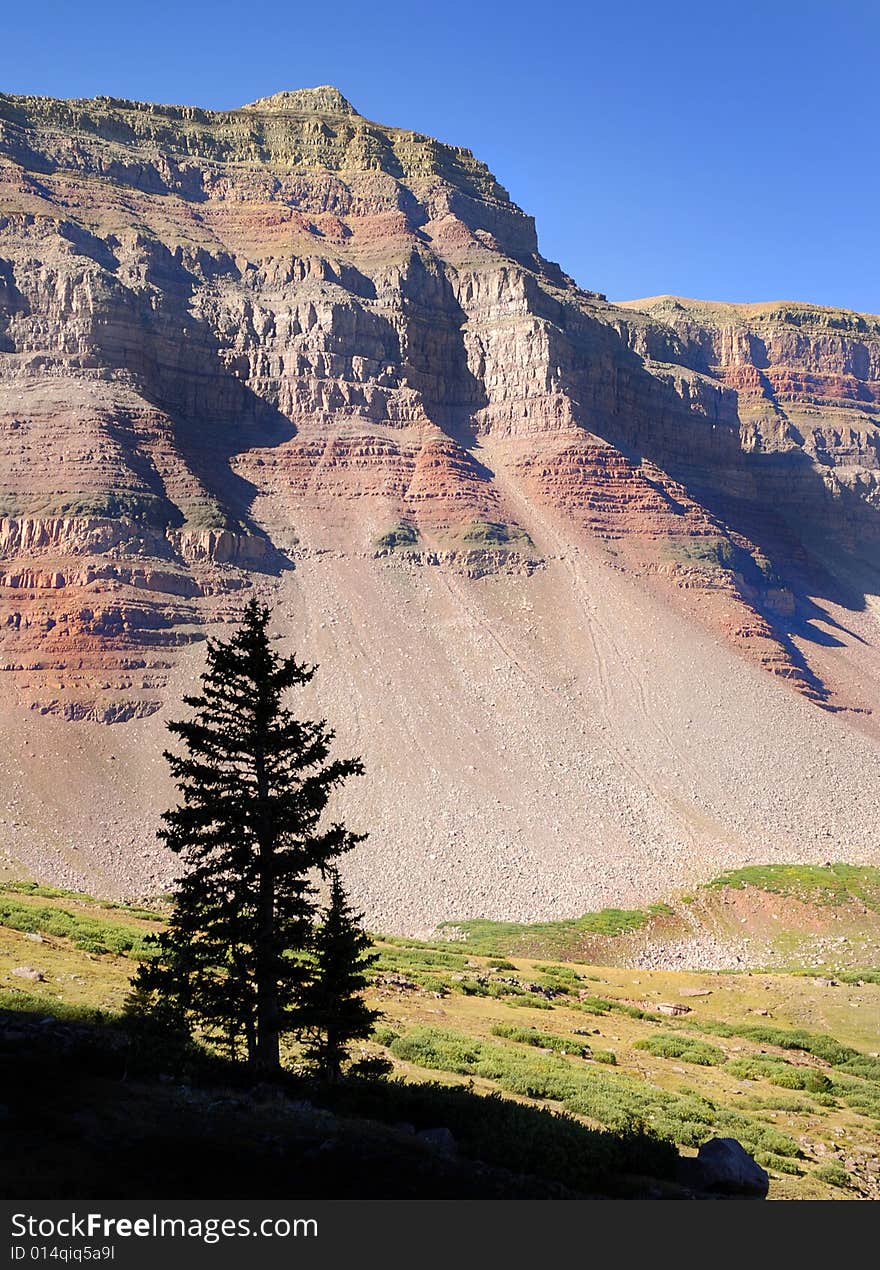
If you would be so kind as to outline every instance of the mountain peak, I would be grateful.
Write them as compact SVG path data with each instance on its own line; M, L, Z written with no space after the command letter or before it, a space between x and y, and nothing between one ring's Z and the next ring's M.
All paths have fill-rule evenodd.
M352 105L334 85L322 85L316 87L282 91L247 104L243 109L267 112L283 112L332 114L354 116L358 113Z

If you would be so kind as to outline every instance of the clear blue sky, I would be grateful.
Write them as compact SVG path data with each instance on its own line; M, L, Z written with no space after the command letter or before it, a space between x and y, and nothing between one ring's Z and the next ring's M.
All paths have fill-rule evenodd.
M285 88L335 83L364 115L385 123L410 127L468 147L489 164L516 201L536 217L541 249L583 284L620 299L670 292L702 298L739 300L800 299L880 312L878 89L880 0L561 0L527 4L517 0L449 0L431 5L389 0L288 1L270 0L43 0L40 4L6 3L0 24L0 91L61 96L113 95L226 109Z

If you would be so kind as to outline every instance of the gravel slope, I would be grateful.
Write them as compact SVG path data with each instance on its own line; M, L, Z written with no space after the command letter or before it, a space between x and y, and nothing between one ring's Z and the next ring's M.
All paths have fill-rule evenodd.
M322 710L337 729L340 753L363 753L368 775L347 790L339 809L371 836L346 867L355 900L375 928L425 934L441 920L476 916L520 920L570 916L605 905L636 906L741 863L772 860L877 862L880 858L880 747L859 716L825 712L749 666L599 554L570 548L562 560L545 532L546 566L529 577L501 575L472 580L442 568L327 554L301 561L277 594L277 619L299 656L321 663L315 683L299 703L304 711ZM168 884L174 867L152 838L159 813L173 796L162 757L164 715L107 728L23 714L9 704L0 718L5 869L112 894L149 892ZM179 668L174 701L202 666L198 645Z

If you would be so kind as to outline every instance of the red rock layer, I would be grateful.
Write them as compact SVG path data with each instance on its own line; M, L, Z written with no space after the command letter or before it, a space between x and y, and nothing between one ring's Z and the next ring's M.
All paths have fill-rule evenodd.
M83 104L0 96L0 571L0 626L5 677L28 705L74 717L125 718L156 708L175 649L238 610L241 590L295 566L298 553L330 550L435 564L476 576L490 569L533 568L540 553L528 533L549 512L571 551L588 542L616 545L612 563L639 571L746 653L818 700L829 696L791 643L800 603L780 575L806 567L801 542L780 522L780 509L850 540L877 518L876 331L852 315L824 328L814 310L773 317L758 336L747 323L665 308L646 316L582 291L538 254L533 225L470 153L361 119L344 100L321 89L222 114L101 99ZM402 524L409 536L406 553L389 544Z

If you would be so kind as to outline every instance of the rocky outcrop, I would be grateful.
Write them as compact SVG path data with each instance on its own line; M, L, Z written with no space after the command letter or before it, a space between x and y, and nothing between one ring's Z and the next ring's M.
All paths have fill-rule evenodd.
M665 323L670 333L658 347L656 327L624 327L632 347L649 356L667 355L735 391L741 458L739 488L711 473L718 491L781 512L795 533L817 530L876 561L880 538L880 329L880 318L836 309L789 303L755 305L709 304L670 297L632 302L632 306Z
M470 151L363 119L336 88L277 93L228 113L99 98L87 102L0 96L0 606L7 680L25 704L73 716L119 719L156 709L176 650L233 613L239 590L271 587L305 553L335 552L376 559L375 541L401 520L413 526L419 550L394 562L430 563L475 580L501 572L531 573L543 552L467 542L474 526L502 525L527 538L534 521L560 552L606 549L609 567L629 570L735 649L823 705L859 705L798 638L814 613L815 569L833 567L837 548L872 566L880 518L880 324L873 318L801 306L708 306L666 298L620 307L578 287L538 252L534 225Z

